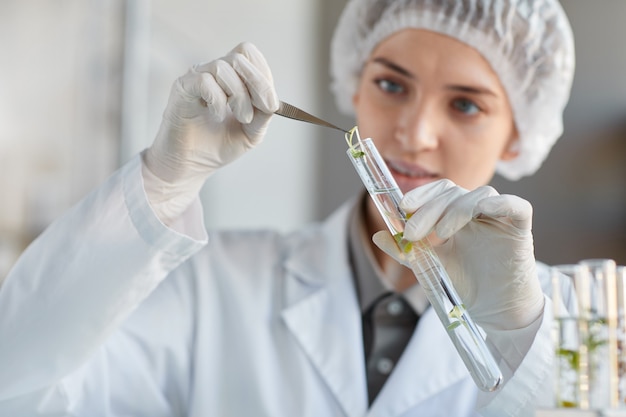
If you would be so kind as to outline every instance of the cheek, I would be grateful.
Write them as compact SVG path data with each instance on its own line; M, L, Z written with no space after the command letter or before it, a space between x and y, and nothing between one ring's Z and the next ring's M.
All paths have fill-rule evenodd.
M395 125L393 118L382 109L375 106L368 101L362 101L355 108L359 133L362 138L371 138L376 142L387 140L388 138L392 137L393 130Z
M459 185L470 190L489 183L494 175L497 162L499 160L500 148L493 142L481 143L479 137L472 140L458 138L458 140L447 141L440 147L445 166L446 176Z

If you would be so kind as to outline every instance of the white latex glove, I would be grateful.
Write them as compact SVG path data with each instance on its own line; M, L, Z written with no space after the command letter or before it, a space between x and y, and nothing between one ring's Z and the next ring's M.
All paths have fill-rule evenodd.
M513 195L500 195L491 187L485 186L469 192L448 180L442 180L411 190L404 197L400 205L406 213L414 213L406 223L404 238L411 241L419 241L434 232L431 241L457 291L475 322L485 329L510 330L525 328L539 318L543 313L544 298L536 272L531 226L532 222L532 206L527 201ZM373 238L376 245L400 262L406 264L405 258L388 231L376 232Z
M241 43L224 57L208 63L194 66L184 75L177 79L172 88L159 131L153 144L144 154L146 189L149 200L161 218L171 219L182 213L197 195L207 177L215 170L231 162L261 142L270 119L280 104L274 86L271 71L262 53L252 43Z

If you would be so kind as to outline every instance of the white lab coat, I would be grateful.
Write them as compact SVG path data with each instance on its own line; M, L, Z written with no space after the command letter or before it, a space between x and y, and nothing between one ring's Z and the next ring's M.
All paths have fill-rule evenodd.
M361 319L348 260L346 241L349 206L344 206L325 222L284 237L271 231L214 233L205 247L201 210L195 205L172 230L162 225L150 210L141 184L140 163L136 158L47 231L25 253L0 291L0 417L60 416L155 417L168 416L269 416L274 417L389 416L474 417L477 400L488 405L481 413L491 416L532 416L532 407L550 386L550 316L545 313L535 340L513 377L504 360L501 364L508 381L497 394L479 394L432 309L426 312L398 364L372 407L368 410L362 346ZM506 355L515 354L516 345L511 342Z

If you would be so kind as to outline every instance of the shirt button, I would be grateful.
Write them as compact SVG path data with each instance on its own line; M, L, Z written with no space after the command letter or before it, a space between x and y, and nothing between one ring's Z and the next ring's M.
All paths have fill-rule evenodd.
M387 358L382 358L377 362L376 367L378 371L378 372L384 375L388 375L392 370L394 365L391 359Z
M403 312L404 308L402 301L396 299L391 301L387 304L387 311L390 315L394 316L398 316L399 315Z

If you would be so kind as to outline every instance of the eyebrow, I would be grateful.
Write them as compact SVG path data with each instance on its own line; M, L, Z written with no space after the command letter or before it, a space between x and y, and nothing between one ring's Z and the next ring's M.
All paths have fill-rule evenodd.
M487 88L476 87L472 86L460 85L446 85L445 88L449 90L454 91L472 94L484 94L493 96L497 98L497 94L491 90Z
M380 64L385 66L390 69L403 75L412 79L416 79L416 76L409 71L402 67L384 58L380 57L376 58L373 58L372 61Z

